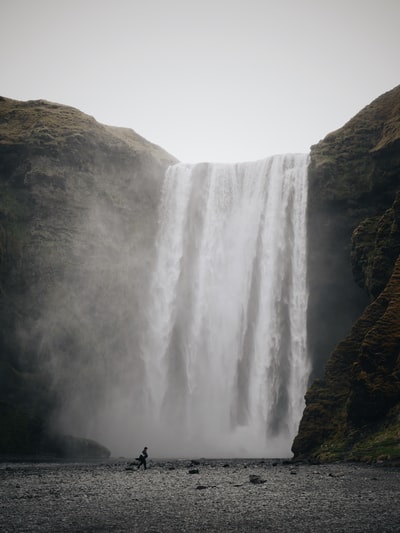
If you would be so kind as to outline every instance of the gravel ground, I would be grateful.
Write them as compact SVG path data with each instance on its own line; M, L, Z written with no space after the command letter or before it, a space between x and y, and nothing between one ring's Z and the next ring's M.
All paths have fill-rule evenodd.
M119 460L103 463L0 463L0 532L44 531L51 532L127 531L144 533L179 532L323 532L370 532L379 533L400 531L400 469L353 464L311 465L294 465L279 461L241 460L149 461L147 471L130 467L128 461Z

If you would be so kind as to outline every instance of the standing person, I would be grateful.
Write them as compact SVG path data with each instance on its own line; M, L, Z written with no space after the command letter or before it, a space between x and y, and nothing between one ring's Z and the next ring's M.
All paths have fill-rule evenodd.
M145 447L144 448L141 454L138 459L139 463L138 468L139 470L142 464L145 470L147 467L146 460L148 456L147 449L149 448Z

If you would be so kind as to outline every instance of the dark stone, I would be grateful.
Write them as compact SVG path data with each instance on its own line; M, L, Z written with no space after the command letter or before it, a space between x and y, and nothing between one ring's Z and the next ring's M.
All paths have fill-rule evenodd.
M267 481L263 479L258 475L254 474L250 474L252 475L249 475L249 479L250 483L257 484L263 484Z

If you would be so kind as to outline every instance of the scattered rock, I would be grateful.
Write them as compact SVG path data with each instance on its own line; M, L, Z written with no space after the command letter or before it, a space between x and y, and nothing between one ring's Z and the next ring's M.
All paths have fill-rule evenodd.
M262 479L259 475L251 474L249 476L249 481L254 484L262 484L266 482L266 480Z

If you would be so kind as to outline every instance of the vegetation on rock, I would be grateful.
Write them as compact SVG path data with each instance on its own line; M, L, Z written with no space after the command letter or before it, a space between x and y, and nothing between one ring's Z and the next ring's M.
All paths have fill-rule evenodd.
M93 118L73 108L41 100L22 102L0 97L0 403L0 453L47 453L85 455L107 455L103 448L88 440L50 433L52 414L57 407L64 380L76 378L77 367L71 367L69 375L60 369L58 381L49 372L53 347L44 350L42 340L50 327L68 330L67 323L45 324L44 319L51 298L56 310L70 305L70 314L74 317L76 296L88 280L87 276L78 281L76 273L85 269L78 247L91 250L90 219L97 205L106 205L109 219L103 223L120 225L122 235L133 247L151 231L155 224L155 210L160 192L160 183L166 167L177 160L131 130L102 125ZM69 341L64 333L64 343L70 342L70 352L74 347L71 334Z
M292 448L295 456L323 460L351 459L368 461L382 459L396 461L400 458L400 193L400 85L379 98L363 110L340 130L329 135L311 150L309 223L310 239L309 261L310 291L309 329L314 358L319 360L330 353L322 379L316 379L306 393L306 407ZM321 341L320 312L323 307L323 318L330 323L337 321L342 324L344 341L332 336L328 343ZM351 274L357 285L363 289L371 304L357 293ZM361 315L355 321L346 311L346 307Z

